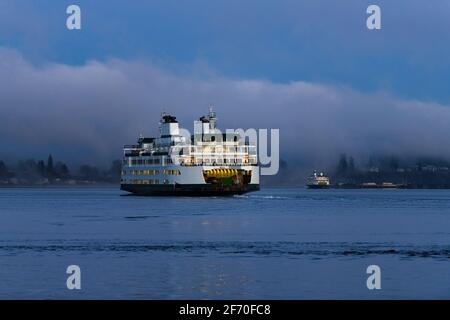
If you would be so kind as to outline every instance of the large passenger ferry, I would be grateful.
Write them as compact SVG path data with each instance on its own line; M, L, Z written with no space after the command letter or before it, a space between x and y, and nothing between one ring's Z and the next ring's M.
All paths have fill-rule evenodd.
M241 194L259 190L259 170L256 145L244 140L237 131L223 133L216 128L217 117L211 107L208 115L200 117L194 124L194 134L187 136L181 132L176 117L168 114L162 114L160 124L160 136L156 138L140 137L135 145L125 145L121 176L121 189L139 195L184 195L201 196Z

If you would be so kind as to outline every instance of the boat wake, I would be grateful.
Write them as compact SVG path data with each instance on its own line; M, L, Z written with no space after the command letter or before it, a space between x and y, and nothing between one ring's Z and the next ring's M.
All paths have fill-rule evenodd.
M273 199L278 200L291 199L295 199L295 197L280 196L266 195L236 195L232 196L235 198L254 199Z

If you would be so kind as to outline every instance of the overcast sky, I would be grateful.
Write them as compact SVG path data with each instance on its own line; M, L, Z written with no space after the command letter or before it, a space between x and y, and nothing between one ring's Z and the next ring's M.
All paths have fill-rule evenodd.
M450 2L445 0L421 1L410 0L382 1L349 0L343 1L266 1L260 0L228 1L61 1L1 0L0 8L0 158L11 160L18 157L42 157L51 152L58 158L74 163L87 162L102 164L121 154L121 144L133 142L139 133L155 135L160 111L165 110L179 117L184 127L191 128L193 120L206 112L210 102L216 106L221 127L280 128L281 152L286 157L299 159L299 163L328 163L343 151L359 157L374 153L414 155L450 156L448 140L450 136ZM382 30L369 32L366 27L366 7L372 3L380 5L382 12ZM66 30L66 7L73 3L80 5L82 12L82 31Z

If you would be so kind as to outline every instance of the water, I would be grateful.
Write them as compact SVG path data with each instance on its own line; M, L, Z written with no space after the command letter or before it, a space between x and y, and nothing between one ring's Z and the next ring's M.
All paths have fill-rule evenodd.
M125 196L116 188L0 188L0 298L7 299L215 299L421 299L450 298L450 190L337 190L267 189L247 195L228 198L170 198ZM80 265L82 272L82 290L66 289L66 267L72 264ZM366 267L372 264L380 265L382 274L382 290L369 290L366 286Z

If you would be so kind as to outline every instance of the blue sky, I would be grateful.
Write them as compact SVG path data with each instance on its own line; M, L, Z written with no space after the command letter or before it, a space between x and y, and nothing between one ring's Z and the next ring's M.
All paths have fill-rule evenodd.
M236 79L262 79L282 83L302 81L348 86L363 91L388 91L399 96L429 101L450 102L450 62L450 6L446 0L423 1L411 0L379 1L351 0L338 1L310 0L303 1L227 0L182 1L178 0L128 1L123 0L101 1L97 0L57 1L3 0L0 6L0 45L17 49L34 63L56 62L73 65L81 65L93 59L102 61L112 57L128 60L146 59L177 72L191 72L192 66L203 65L215 73ZM79 31L65 30L65 8L72 3L81 5L83 29ZM373 32L366 29L366 6L373 3L380 5L382 12L382 30Z

